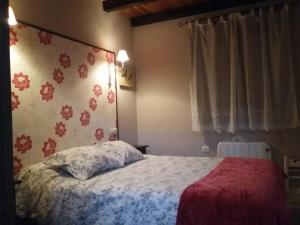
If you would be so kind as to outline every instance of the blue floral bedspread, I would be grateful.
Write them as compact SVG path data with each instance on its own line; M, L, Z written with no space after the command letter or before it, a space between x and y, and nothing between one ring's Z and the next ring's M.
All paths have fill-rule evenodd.
M17 215L24 216L28 216L37 220L40 224L55 225L174 225L176 221L177 208L179 203L180 195L186 187L208 174L222 159L218 158L196 157L154 156L146 155L144 160L133 163L122 168L99 174L88 180L82 181L75 179L70 175L63 172L50 169L43 163L39 163L31 166L26 169L20 174L19 178L23 182L16 187Z

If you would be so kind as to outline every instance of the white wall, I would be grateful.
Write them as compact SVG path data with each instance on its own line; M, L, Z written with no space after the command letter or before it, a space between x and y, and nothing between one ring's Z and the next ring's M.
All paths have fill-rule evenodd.
M216 148L218 142L222 140L231 140L235 135L225 134L220 135L216 133L198 134L193 134L191 130L191 119L189 89L190 59L189 39L187 26L180 28L176 25L178 21L184 21L185 18L174 20L138 27L134 29L134 44L135 64L137 71L137 111L138 139L140 144L150 144L149 152L156 154L185 155L197 156L202 155L201 148L202 144L208 144L213 151L210 154L214 155ZM282 133L276 134L270 133L268 140L283 152L289 151L297 152L300 159L300 143L291 140L290 135L292 133L295 140L300 137L300 131L296 131L283 132L287 138L284 142L293 144L287 147L277 144L276 140L282 136ZM265 133L261 132L242 132L237 135L243 139L265 140ZM297 31L294 37L298 45L295 47L296 51L296 60L299 61L300 47L299 42L300 28L299 23L295 23ZM299 80L298 84L300 84L300 66L295 73L295 77ZM300 11L298 6L297 22L300 18ZM300 89L298 88L299 98L300 96ZM298 67L300 62L295 62Z
M73 38L116 52L120 49L126 49L133 60L133 34L129 20L121 17L115 13L107 13L102 10L102 1L98 0L15 0L11 0L10 4L13 8L17 18L23 21ZM136 103L136 96L135 91L118 89L119 128L120 134L120 138L134 144L137 143Z
M139 144L150 144L149 152L155 154L184 155L199 155L201 146L204 141L202 136L194 135L191 130L190 108L189 95L189 83L188 79L189 73L189 43L187 29L177 27L177 20L176 20L134 28L134 37L135 63L137 74L137 108L138 136Z

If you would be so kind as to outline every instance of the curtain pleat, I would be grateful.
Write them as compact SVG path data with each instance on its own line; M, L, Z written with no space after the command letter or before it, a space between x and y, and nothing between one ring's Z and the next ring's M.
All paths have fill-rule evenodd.
M221 18L219 22L213 23L209 20L204 25L197 21L189 24L190 37L191 43L192 73L190 87L193 131L198 132L210 131L234 133L243 130L262 130L266 131L289 128L296 128L299 124L292 60L289 25L289 10L287 5L277 12L271 7L268 13L259 12L257 16L253 12L248 15L241 15L237 13L229 15L227 22Z

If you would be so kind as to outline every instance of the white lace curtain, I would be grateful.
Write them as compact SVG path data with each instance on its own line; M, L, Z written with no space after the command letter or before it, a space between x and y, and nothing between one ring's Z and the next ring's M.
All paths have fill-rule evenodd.
M267 13L261 10L255 13L254 11L246 15L238 13L230 14L226 20L221 17L218 22L213 22L209 19L204 25L197 21L189 23L192 52L192 65L191 94L192 117L193 131L197 132L210 131L234 133L243 130L261 130L265 131L288 128L294 128L299 126L291 50L289 24L289 9L287 5L278 11L271 7Z

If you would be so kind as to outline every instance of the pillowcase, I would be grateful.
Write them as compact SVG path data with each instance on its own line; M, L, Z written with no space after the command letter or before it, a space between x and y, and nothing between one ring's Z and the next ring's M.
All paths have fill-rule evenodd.
M123 152L123 153L125 157L125 164L133 163L134 162L144 159L144 157L142 153L138 150L129 144L123 141L119 141L113 141L105 142L101 144L98 144L102 147L107 147L114 150L119 152Z
M86 146L76 147L56 153L48 158L45 162L46 165L53 167L60 168L69 173L79 180L86 180L93 176L96 173L107 170L123 167L124 165L124 152L117 151L114 149L103 146L100 150L100 145L92 145L90 146Z

